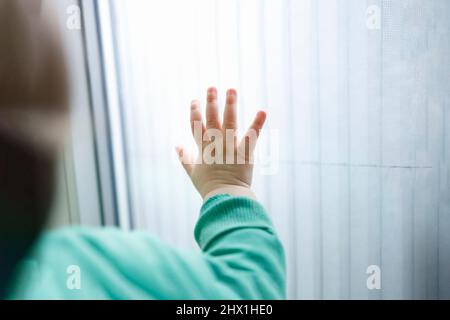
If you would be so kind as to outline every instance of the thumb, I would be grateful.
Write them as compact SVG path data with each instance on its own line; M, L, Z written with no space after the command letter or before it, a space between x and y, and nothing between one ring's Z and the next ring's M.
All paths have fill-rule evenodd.
M190 177L193 169L193 166L190 155L186 152L184 148L178 146L177 148L176 146L176 151L181 164Z

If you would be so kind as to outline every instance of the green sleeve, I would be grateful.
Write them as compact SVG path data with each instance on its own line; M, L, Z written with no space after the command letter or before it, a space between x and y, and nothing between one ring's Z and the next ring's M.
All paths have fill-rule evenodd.
M203 205L200 217L195 229L195 237L202 251L193 251L180 250L166 244L146 232L134 232L128 233L115 229L97 229L71 228L45 235L36 249L32 259L34 268L26 267L18 278L11 298L38 299L280 299L285 298L285 269L283 248L264 209L254 200L221 195L210 199Z

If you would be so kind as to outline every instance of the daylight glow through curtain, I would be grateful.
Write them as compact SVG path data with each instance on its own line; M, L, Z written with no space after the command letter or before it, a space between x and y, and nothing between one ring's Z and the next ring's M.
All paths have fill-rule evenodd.
M194 246L192 231L202 202L176 159L174 147L179 144L192 145L189 123L189 104L194 97L203 99L206 88L215 84L222 93L234 86L240 93L240 124L244 129L259 108L267 109L270 121L260 146L280 150L255 172L255 190L274 221L287 251L288 293L290 298L450 298L450 111L450 0L111 0L125 140L131 211L134 227L146 229L179 246ZM380 266L382 276L382 290L368 290L366 269L372 265Z

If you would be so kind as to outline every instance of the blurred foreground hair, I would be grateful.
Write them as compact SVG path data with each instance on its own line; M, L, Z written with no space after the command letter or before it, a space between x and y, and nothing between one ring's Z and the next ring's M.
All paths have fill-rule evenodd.
M23 128L36 125L34 115L42 116L59 114L63 116L67 115L69 92L68 80L64 60L63 50L58 33L57 21L52 17L51 2L56 0L47 1L35 0L0 0L0 298L7 294L8 283L19 260L25 256L37 238L44 225L51 206L54 194L56 161L57 157L56 152L44 152L37 148L33 148L24 140L15 139L15 131L29 132ZM39 134L40 128L33 130L28 138L32 140ZM22 115L33 115L29 118Z

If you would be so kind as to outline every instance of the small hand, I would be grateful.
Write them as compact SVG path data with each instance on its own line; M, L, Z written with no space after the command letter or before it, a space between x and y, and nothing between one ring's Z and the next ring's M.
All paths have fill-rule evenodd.
M236 136L237 124L236 106L237 100L237 92L233 89L228 90L224 115L222 124L219 118L217 99L217 92L216 88L209 88L207 95L206 118L206 126L203 121L199 101L193 101L191 105L191 124L192 132L197 143L199 154L196 161L186 153L183 148L177 147L177 152L184 168L195 186L205 201L212 196L219 194L230 194L234 196L244 196L255 198L251 188L253 169L253 154L257 139L266 119L266 113L262 111L258 112L252 124L242 140L238 141Z

